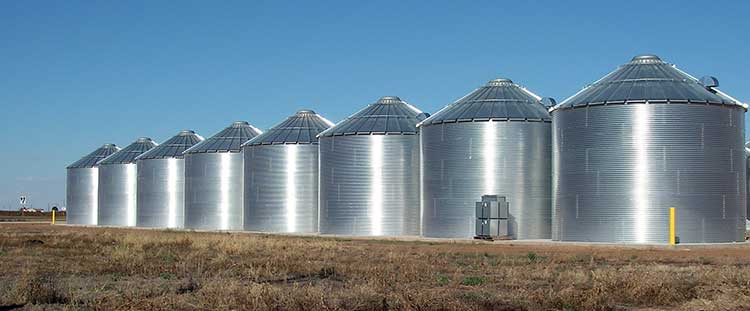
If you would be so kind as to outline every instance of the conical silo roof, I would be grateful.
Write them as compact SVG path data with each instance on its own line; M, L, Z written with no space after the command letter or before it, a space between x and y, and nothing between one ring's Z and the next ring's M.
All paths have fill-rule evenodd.
M66 169L81 168L92 168L96 166L100 161L113 154L121 149L114 144L104 144L104 145L70 165Z
M340 122L333 127L319 134L319 137L349 135L370 135L375 134L398 135L412 135L417 133L416 124L421 121L418 117L422 112L413 106L394 96L385 96L344 120Z
M186 150L185 150L184 154L196 153L208 153L231 152L240 152L242 144L262 133L261 131L245 121L235 121L228 127L211 137L201 142Z
M493 79L486 84L439 111L422 122L421 126L444 123L461 122L470 122L494 120L499 121L515 120L528 121L540 121L551 122L551 118L547 110L541 102L542 98L518 85L509 79Z
M153 148L158 145L151 138L145 137L141 137L134 142L127 146L121 150L109 156L97 164L99 165L110 164L128 164L135 163L135 159L143 153Z
M711 86L705 86L692 76L663 61L657 55L639 55L610 73L554 107L554 110L584 106L618 104L643 103L647 102L656 104L661 103L703 104L729 105L747 107Z
M182 158L185 150L204 140L202 137L191 130L183 130L176 135L159 145L140 155L136 160L156 159L175 158Z
M316 136L323 131L333 126L333 123L311 110L301 110L296 113L277 125L243 144L243 146L282 144L316 144L317 140Z

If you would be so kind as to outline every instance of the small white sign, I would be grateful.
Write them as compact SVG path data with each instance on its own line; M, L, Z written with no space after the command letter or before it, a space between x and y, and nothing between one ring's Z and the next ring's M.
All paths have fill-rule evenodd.
M20 197L20 205L25 206L27 202L27 197L23 195L21 196Z

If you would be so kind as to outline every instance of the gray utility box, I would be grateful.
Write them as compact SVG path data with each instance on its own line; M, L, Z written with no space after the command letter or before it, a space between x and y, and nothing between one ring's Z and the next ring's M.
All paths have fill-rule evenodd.
M476 235L482 237L502 237L508 235L508 219L476 219Z
M477 237L500 237L508 235L508 203L505 197L494 195L484 195L481 202L476 202L476 233Z

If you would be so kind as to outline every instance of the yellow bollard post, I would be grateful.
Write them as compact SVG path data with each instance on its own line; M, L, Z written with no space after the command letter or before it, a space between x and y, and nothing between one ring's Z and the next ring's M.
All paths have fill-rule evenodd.
M50 222L54 225L55 223L55 219L56 221L55 216L55 212L56 211L52 210L52 222Z
M676 241L675 226L675 208L670 206L669 211L669 244L671 245L675 245Z

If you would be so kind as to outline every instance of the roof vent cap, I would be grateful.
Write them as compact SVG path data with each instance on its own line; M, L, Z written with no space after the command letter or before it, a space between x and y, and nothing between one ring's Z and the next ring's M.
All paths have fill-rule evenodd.
M541 103L547 108L554 107L557 103L555 99L551 97L544 97L543 99L542 97Z
M183 130L178 133L179 136L189 136L194 134L196 133L192 130Z
M137 139L136 142L140 143L144 143L152 141L152 139L148 137L141 137Z
M302 109L296 112L297 115L314 114L316 114L315 111L314 111L310 109Z
M712 76L704 76L700 79L700 83L705 87L708 88L712 88L719 87L719 82L717 78Z

